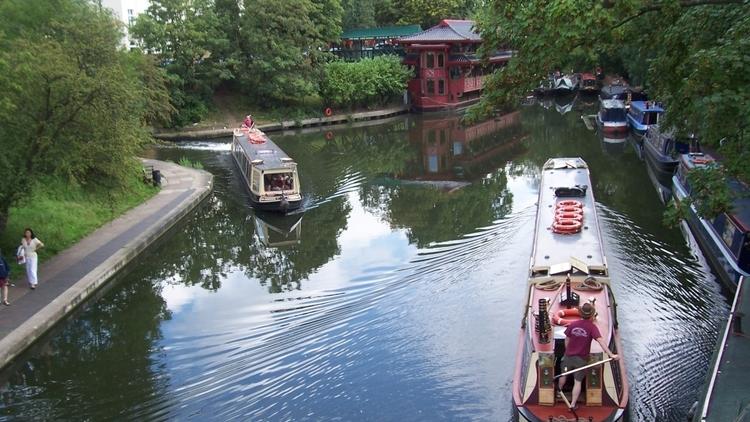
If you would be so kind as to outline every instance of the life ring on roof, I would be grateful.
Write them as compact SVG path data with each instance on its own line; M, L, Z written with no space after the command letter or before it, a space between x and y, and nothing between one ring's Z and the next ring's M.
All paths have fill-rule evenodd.
M583 213L559 211L555 213L555 221L567 219L570 219L575 220L581 222L583 221Z
M332 140L334 137L334 135L332 131L329 131L324 134L326 140Z
M256 131L248 135L249 142L252 144L264 144L266 141L265 135L260 132Z
M324 114L327 118L328 117L332 116L333 112L333 110L329 107L328 107L324 110Z
M554 324L562 326L566 326L575 321L580 319L580 312L578 308L571 308L569 309L562 309L555 313L552 319ZM569 317L575 317L573 318L567 318Z
M701 157L693 157L692 160L694 164L706 164L712 161L712 160L707 158Z
M556 213L563 212L577 213L578 214L583 215L583 209L579 207L571 206L557 206L555 210Z
M580 201L574 200L562 200L564 201L559 201L557 204L558 207L563 206L573 206L581 208L583 207L583 205Z
M582 222L572 219L556 219L552 225L552 232L560 234L574 234L580 232L582 227Z

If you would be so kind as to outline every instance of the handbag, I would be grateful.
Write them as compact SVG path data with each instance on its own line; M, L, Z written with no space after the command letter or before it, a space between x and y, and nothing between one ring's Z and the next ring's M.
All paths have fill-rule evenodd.
M22 265L26 263L25 250L22 244L18 249L16 254L16 258L17 264Z

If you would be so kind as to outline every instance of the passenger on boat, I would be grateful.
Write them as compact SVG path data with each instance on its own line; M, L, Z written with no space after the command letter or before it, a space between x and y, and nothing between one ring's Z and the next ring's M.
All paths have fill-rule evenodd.
M253 129L255 126L254 120L250 114L246 116L242 124L243 129L244 128Z
M565 331L565 353L562 360L562 372L567 372L580 368L589 364L589 358L591 342L592 339L596 340L608 356L616 360L620 356L611 352L602 338L598 328L591 320L595 313L595 309L593 305L589 303L585 303L580 308L580 313L581 319L574 321L568 325ZM574 374L574 384L572 392L571 408L574 410L581 391L582 382L585 377L585 369ZM567 376L562 376L559 380L558 387L562 395L562 390L566 382Z

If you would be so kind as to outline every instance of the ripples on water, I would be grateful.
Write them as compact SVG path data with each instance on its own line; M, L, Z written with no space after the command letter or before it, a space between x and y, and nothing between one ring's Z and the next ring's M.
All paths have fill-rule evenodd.
M182 154L201 162L216 175L214 196L179 230L160 244L101 298L64 325L21 364L7 373L2 415L44 419L219 420L505 420L511 419L510 387L533 233L538 167L554 145L549 127L569 125L560 144L599 165L601 153L595 137L581 139L578 127L557 121L558 116L545 111L545 131L501 153L498 167L461 170L476 173L471 184L448 194L429 185L407 185L397 176L402 160L432 166L433 147L412 147L401 138L373 139L372 128L350 131L381 156L397 157L387 164L372 160L373 153L351 153L361 143L322 143L315 136L282 138L280 143L299 162L306 198L298 244L269 248L256 230L258 219L247 206L244 188L236 177L226 144L195 142L157 152L176 161ZM673 242L661 240L639 223L652 227L654 222L599 204L599 210L615 291L631 388L631 421L682 420L705 376L706 365L726 306L704 263ZM641 182L603 181L613 195ZM656 193L645 202L658 207ZM376 174L379 165L390 170Z

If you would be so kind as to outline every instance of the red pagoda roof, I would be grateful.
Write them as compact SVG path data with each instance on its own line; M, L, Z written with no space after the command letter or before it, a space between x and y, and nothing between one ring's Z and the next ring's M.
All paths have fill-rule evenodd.
M435 26L419 33L399 38L399 43L407 44L418 43L428 43L454 41L481 42L480 34L476 32L474 27L475 22L471 20L457 20L445 19Z

